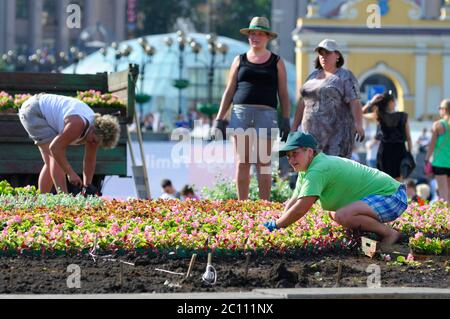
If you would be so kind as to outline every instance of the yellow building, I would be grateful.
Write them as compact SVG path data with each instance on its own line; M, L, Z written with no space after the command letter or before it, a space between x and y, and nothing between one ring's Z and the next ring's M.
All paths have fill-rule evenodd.
M421 9L415 2L406 0L350 0L340 8L339 14L336 18L328 19L317 17L317 6L314 1L309 5L307 17L298 19L297 26L293 33L293 38L296 43L297 86L299 89L313 69L316 56L314 49L323 38L335 39L340 46L346 62L344 66L352 71L360 82L362 100L365 101L374 88L381 86L393 91L397 97L399 109L408 112L411 117L419 120L428 119L437 113L437 107L441 99L450 97L450 1L446 0L441 10L441 16L437 19L422 19Z

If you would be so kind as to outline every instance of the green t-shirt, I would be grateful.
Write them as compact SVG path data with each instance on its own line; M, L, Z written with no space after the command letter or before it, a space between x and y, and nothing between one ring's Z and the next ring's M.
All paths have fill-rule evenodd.
M449 162L450 154L450 128L448 122L445 120L441 120L440 122L442 126L443 126L445 130L444 134L438 136L436 142L435 148L433 154L432 165L437 167L446 168L450 168L450 160Z
M317 196L323 209L330 211L335 211L349 204L360 200L370 195L382 195L386 196L394 194L401 184L390 176L378 170L363 165L351 160L327 155L320 153L314 158L306 172L300 172L294 192L293 197L300 198L310 196Z

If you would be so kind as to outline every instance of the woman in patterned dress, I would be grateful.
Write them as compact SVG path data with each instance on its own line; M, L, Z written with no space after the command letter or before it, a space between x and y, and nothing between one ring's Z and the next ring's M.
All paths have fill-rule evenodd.
M293 124L292 131L297 131L301 124L301 130L314 136L319 144L319 148L326 154L349 158L350 159L356 135L359 141L364 140L364 131L362 123L362 106L360 102L360 91L358 82L350 70L342 68L344 59L335 40L324 39L315 50L318 54L315 63L316 70L310 74L302 88Z

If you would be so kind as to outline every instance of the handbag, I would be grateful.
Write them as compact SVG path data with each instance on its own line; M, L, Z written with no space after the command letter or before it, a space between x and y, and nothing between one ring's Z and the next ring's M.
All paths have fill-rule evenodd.
M431 175L432 173L432 164L430 162L426 162L424 168L425 174L427 175Z
M414 158L410 151L406 152L405 157L401 160L400 165L400 173L402 178L405 179L409 177L413 171L415 169L416 165ZM407 119L405 116L405 121L404 126L405 134L406 136L406 123Z
M403 179L404 179L408 178L411 173L412 173L416 166L413 156L410 152L407 152L405 156L402 160L400 166L400 172Z

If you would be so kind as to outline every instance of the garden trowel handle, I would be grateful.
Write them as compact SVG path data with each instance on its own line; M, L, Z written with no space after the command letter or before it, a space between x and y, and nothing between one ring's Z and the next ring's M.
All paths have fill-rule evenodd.
M207 262L207 266L211 266L212 264L212 253L208 253Z

